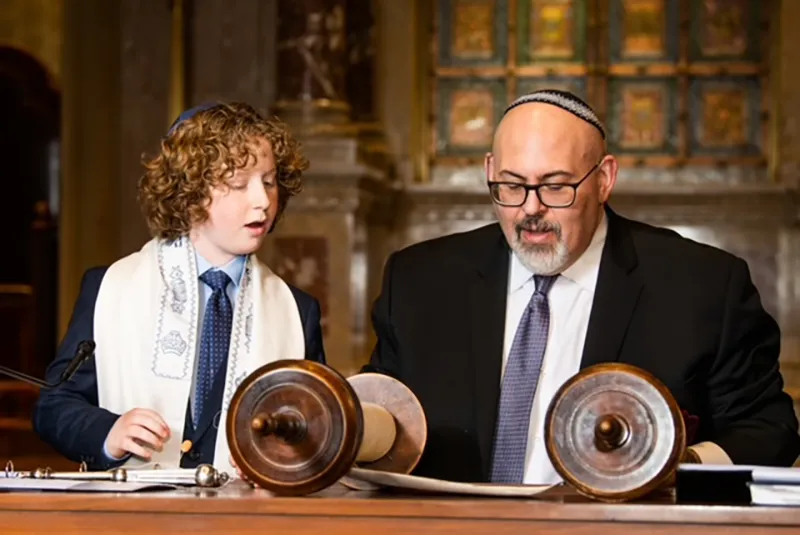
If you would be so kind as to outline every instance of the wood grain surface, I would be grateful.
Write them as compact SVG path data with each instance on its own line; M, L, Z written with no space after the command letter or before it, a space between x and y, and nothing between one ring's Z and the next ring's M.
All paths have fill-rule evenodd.
M338 484L312 496L289 498L274 497L267 491L253 489L237 481L220 490L192 490L131 494L0 493L0 530L4 534L82 534L93 529L105 534L146 534L205 533L250 534L278 533L307 534L432 533L489 534L498 535L508 533L584 534L613 533L658 535L671 533L714 535L726 533L800 533L800 509L782 508L688 505L674 505L668 493L637 503L609 504L589 501L564 488L553 489L537 500L482 499L448 496L430 496L384 492L351 491Z

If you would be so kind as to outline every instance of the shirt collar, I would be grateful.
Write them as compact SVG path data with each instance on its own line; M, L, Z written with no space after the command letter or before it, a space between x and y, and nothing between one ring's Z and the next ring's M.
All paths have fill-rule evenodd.
M240 284L242 275L244 270L245 260L246 256L240 255L235 257L223 266L215 267L198 253L196 253L197 266L199 275L201 275L207 271L213 269L218 269L224 271L231 279L234 285L237 286Z
M600 222L586 251L567 269L559 275L574 282L583 288L593 293L595 289L601 259L607 233L607 217L603 211ZM509 280L509 293L513 293L520 289L533 277L533 273L524 266L517 256L512 250L511 257Z

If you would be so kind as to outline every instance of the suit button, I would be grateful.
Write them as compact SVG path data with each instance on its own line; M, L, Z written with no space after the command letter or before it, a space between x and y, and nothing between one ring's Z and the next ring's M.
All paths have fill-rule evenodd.
M195 461L199 460L201 456L200 452L196 450L192 450L189 454L188 456L190 460Z

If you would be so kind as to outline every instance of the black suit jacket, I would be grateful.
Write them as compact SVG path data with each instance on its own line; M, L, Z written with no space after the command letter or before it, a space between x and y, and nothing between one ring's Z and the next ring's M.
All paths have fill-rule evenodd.
M680 237L677 233L621 218L608 208L608 229L580 368L603 362L624 362L646 369L667 385L681 407L700 419L695 442L714 440L737 464L790 465L800 455L800 440L791 398L784 392L778 362L781 336L776 322L763 308L744 261L723 251ZM385 267L382 292L374 304L372 317L377 340L370 362L363 370L390 374L410 387L424 405L429 427L428 444L415 473L458 481L487 481L501 381L501 368L510 249L498 224L494 225L417 244L391 255Z
M106 470L124 462L109 462L103 452L104 441L119 416L98 406L97 382L94 362L91 358L81 367L70 381L54 389L42 390L33 412L33 426L36 433L47 443L67 458L79 462L84 461L90 469ZM102 280L107 268L93 268L85 273L67 332L58 350L56 358L46 370L47 381L55 382L71 360L80 341L93 339L94 311L96 300ZM315 298L290 285L300 313L305 337L306 359L326 363L320 323L321 315L319 303ZM183 456L181 465L186 468L212 462L219 423L210 417L199 423L197 430L193 428L187 399L187 416L182 439L190 439L194 443L192 450ZM220 409L224 387L224 374L220 372L209 396L217 401L217 406L206 412L212 415ZM224 433L224 421L221 426Z

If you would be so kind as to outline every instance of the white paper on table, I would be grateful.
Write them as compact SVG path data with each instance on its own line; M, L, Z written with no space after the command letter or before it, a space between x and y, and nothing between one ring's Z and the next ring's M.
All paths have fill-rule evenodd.
M364 482L379 486L429 492L463 495L473 495L499 497L532 498L553 487L553 485L511 485L476 483L463 483L409 475L357 468L352 468L347 478L360 482Z
M46 479L24 478L8 478L0 477L0 492L5 491L49 491L72 492L91 492L126 493L142 491L173 490L179 488L174 485L148 483L128 482L102 481Z
M754 505L771 506L800 506L800 486L796 485L771 485L751 484L749 488L751 496L751 502Z

